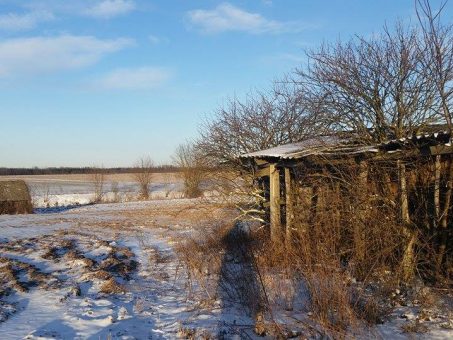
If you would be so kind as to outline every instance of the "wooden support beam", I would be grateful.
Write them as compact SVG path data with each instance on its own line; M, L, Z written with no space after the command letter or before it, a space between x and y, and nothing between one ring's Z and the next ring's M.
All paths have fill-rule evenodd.
M271 164L270 167L270 217L271 239L273 242L280 241L282 236L281 227L280 189L280 176L279 169L277 169L275 164Z
M286 242L288 246L291 242L292 236L292 230L293 226L292 224L294 216L293 209L293 204L292 200L293 192L292 193L293 187L291 175L291 172L289 168L285 168L285 192L286 214Z
M262 168L258 169L255 173L255 176L258 178L265 177L269 177L270 175L270 168L268 167L264 167L266 168Z
M403 223L403 233L406 237L407 241L401 262L401 266L403 278L404 281L409 281L414 276L415 257L414 248L417 238L417 231L409 228L410 220L408 204L407 179L406 167L402 160L397 160L398 175L399 193L400 215L401 220Z
M440 217L440 188L441 166L441 156L436 154L435 158L434 173L435 171L434 192L434 207L435 213L433 224L434 227L437 227Z
M451 154L453 153L453 146L449 145L435 145L437 146L432 146L430 147L430 151L432 155Z
M403 161L399 160L397 162L398 173L399 189L399 195L400 213L401 221L406 225L410 223L409 211L408 204L407 181L406 174L406 167Z
M366 245L365 244L365 225L367 218L367 203L368 195L367 191L368 185L367 181L368 175L368 165L367 161L363 160L359 164L359 171L356 196L357 214L357 220L354 224L354 232L355 254L359 262L365 258Z

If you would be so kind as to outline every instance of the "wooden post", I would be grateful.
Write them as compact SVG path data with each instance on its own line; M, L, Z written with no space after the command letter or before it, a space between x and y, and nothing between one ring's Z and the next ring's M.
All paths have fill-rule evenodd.
M447 177L447 190L445 194L444 202L441 214L440 227L439 233L440 235L440 244L439 248L437 261L436 266L436 271L439 275L441 269L444 256L447 248L448 236L448 222L449 212L451 208L451 198L453 190L453 162L450 155L446 165L447 171L446 175Z
M416 243L417 237L417 232L409 228L410 220L408 204L407 185L406 167L402 160L397 160L398 175L399 193L400 215L401 220L403 224L403 235L405 235L408 241L404 250L401 266L402 272L403 280L408 281L413 277L414 271L415 260L414 247Z
M270 164L270 217L271 239L273 242L281 240L281 222L280 199L280 180L279 171L274 164Z
M406 172L406 168L404 163L400 160L398 160L397 163L398 172L399 188L400 218L405 225L410 223L409 211L408 206L407 187Z
M285 192L286 214L286 243L287 245L291 244L292 234L292 230L293 226L292 223L294 215L293 216L292 188L292 184L291 173L289 168L285 168Z
M368 172L368 165L366 161L362 161L359 163L358 190L356 196L358 206L356 207L358 216L356 223L354 225L354 239L356 254L358 261L365 259L365 252L366 248L365 241L365 225L367 218L367 200L368 196L367 191L368 186L367 182Z
M437 227L439 222L440 216L440 185L441 163L441 157L440 155L436 155L435 160L435 173L434 194L434 202L435 214L433 224L434 227Z

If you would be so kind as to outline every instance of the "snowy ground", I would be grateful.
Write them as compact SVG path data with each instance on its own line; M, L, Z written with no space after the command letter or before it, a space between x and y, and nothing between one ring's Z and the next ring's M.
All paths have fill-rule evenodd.
M229 213L205 200L166 199L154 201L91 205L54 213L8 216L0 215L0 339L98 339L119 338L123 339L196 338L222 337L227 338L258 338L254 333L254 320L246 311L215 296L208 300L200 287L193 287L175 250L176 244L189 236L203 235L202 229L229 217ZM394 311L389 321L364 332L359 338L421 338L444 339L452 338L451 321L445 311L433 312L427 321L420 320L430 328L429 333L404 333L402 328L419 318L419 309L415 306L402 306ZM275 319L307 337L317 337L316 326L312 321L304 299L295 303L292 310L275 309Z
M94 198L94 184L90 175L38 175L34 176L16 176L0 177L0 180L17 178L25 180L30 190L34 208L42 209L47 209L50 211L64 210L64 207L70 207L90 204ZM125 202L138 200L139 192L139 187L131 174L111 174L105 176L105 181L103 185L103 200L106 202ZM152 182L149 186L150 199L175 198L181 198L183 187L181 182L173 173L157 173L153 175Z
M192 215L197 200L163 200L159 201L100 205L83 207L55 214L19 216L0 216L1 237L0 242L0 300L0 339L89 338L93 339L120 338L127 339L172 338L189 334L195 329L204 329L211 334L218 328L223 317L221 308L204 309L194 295L189 296L185 270L180 266L172 247L175 238L191 232L193 225L204 219L196 212L197 217L182 219L173 214ZM228 318L241 319L233 314L227 314Z

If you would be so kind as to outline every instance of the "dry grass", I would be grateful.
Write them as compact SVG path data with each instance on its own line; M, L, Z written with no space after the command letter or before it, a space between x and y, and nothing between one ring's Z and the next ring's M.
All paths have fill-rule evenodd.
M114 278L110 278L103 283L99 291L100 293L109 294L118 294L125 293L125 288L118 284Z
M17 260L14 260L2 257L0 260L0 284L2 287L3 291L13 290L19 292L27 292L30 287L37 286L47 288L51 283L49 279L49 275L44 273L34 265Z
M429 330L427 326L422 323L417 319L415 320L409 321L401 327L402 331L405 333L427 333Z

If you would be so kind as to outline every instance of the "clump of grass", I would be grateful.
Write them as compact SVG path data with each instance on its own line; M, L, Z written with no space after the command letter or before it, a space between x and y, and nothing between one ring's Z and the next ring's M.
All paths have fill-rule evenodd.
M110 278L103 283L99 291L100 293L112 295L110 294L118 294L125 293L125 288L117 283L115 279L114 278Z

